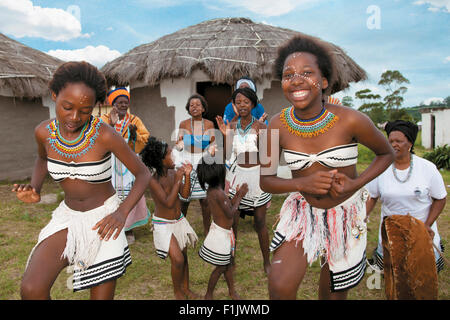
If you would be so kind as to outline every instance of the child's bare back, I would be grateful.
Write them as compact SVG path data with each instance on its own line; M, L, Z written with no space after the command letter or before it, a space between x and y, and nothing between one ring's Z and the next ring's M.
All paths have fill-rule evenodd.
M158 177L154 182L159 184L159 188L156 186L150 186L151 189L163 191L164 194L160 192L161 197L155 196L154 199L155 207L155 211L154 215L158 217L170 220L174 220L179 218L181 210L181 206L180 202L178 198L178 191L176 191L177 197L173 199L175 201L171 201L171 193L174 193L173 188L179 188L179 184L177 183L176 172L175 170L169 169L166 176Z

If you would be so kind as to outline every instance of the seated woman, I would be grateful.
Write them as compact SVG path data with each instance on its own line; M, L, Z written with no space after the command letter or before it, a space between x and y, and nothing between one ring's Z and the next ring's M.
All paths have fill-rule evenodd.
M294 37L279 49L275 65L276 76L281 80L284 95L292 105L283 109L270 120L267 132L267 159L261 159L261 189L267 192L280 194L291 192L283 204L271 247L274 252L269 277L269 294L271 299L295 299L298 288L305 274L307 266L321 256L321 270L319 288L319 299L345 299L350 288L356 286L364 276L366 239L365 204L367 193L363 187L387 168L393 159L393 151L386 139L367 116L351 108L324 103L323 98L324 91L333 85L334 62L331 55L318 39L301 35ZM359 142L375 152L375 159L367 169L358 176L356 168ZM276 175L280 155L282 151L292 174L292 179L284 179Z

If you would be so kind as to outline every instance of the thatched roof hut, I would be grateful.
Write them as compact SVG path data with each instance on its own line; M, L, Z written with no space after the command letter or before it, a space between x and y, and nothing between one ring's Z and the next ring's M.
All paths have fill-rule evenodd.
M36 158L36 145L34 137L34 128L42 121L54 115L54 104L49 94L48 84L58 66L62 61L37 50L31 48L11 39L0 33L0 111L3 121L0 131L0 135L6 138L0 140L0 180L9 179L25 179L31 175L33 164Z
M102 70L109 79L111 84L129 84L137 81L145 83L149 86L155 86L163 79L168 78L189 77L193 70L200 68L215 82L233 84L241 75L247 75L260 82L265 78L272 78L272 69L278 47L287 40L300 33L296 31L254 22L246 18L223 18L206 21L162 37L148 44L144 44L137 47L105 65ZM335 59L337 71L337 77L330 93L334 93L348 87L350 82L356 82L366 78L366 73L338 46L325 42L333 54Z
M273 76L273 63L276 58L278 46L300 33L296 31L254 22L246 18L222 18L207 21L185 28L146 44L140 45L105 65L102 69L110 85L120 86L129 85L131 89L131 111L141 117L153 134L168 140L181 121L189 117L184 107L189 96L196 92L204 95L209 105L208 119L213 120L217 114L222 114L231 97L233 85L241 76L249 76L256 81L258 89L257 94L266 111L270 116L278 112L280 107L287 103L282 93L280 81ZM347 88L350 82L356 82L366 78L366 74L339 46L320 40L328 47L335 61L336 75L326 94L330 94Z
M23 98L34 98L41 97L48 94L48 84L55 70L63 61L37 50L24 45L0 33L0 87L10 89L14 97Z

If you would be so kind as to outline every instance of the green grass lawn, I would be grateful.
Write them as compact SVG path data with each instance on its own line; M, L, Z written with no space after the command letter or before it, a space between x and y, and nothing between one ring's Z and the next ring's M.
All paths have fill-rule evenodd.
M19 289L21 279L29 253L36 242L40 231L50 219L52 211L59 203L48 205L40 204L34 205L21 203L10 190L12 184L4 182L0 184L0 269L0 300L20 299ZM156 256L153 244L153 236L148 224L135 229L136 242L130 246L133 263L127 270L126 275L117 281L116 299L130 299L143 300L150 299L169 300L174 298L170 273L170 259L163 260ZM240 221L238 233L236 258L235 283L238 293L246 300L268 299L267 278L263 271L263 265L256 233L253 229L251 216ZM199 237L197 248L188 248L191 290L204 296L208 281L213 267L205 262L198 256L197 252L205 237L201 219L199 201L192 201L187 218ZM383 278L378 285L371 273L366 273L365 277L357 287L350 290L349 299L385 300ZM320 264L316 262L310 266L298 291L298 299L317 299ZM63 271L54 284L51 294L53 299L89 299L89 291L73 293L66 284L71 274ZM449 261L450 209L448 204L438 220L438 226L443 242L446 247L445 258ZM367 253L369 257L376 246L379 222L380 205L378 203L369 222ZM273 234L273 228L285 196L277 195L273 199L267 214L267 223L270 239ZM439 299L450 299L450 278L449 265L439 275ZM219 281L215 291L215 299L229 299L225 281L222 277ZM370 151L360 147L361 164L357 165L359 173L365 169L371 161ZM42 194L61 193L60 187L49 179L44 184ZM450 185L450 171L442 171L446 185ZM147 203L152 210L154 204L147 192ZM425 151L418 148L415 152L420 156ZM59 202L63 197L59 195Z

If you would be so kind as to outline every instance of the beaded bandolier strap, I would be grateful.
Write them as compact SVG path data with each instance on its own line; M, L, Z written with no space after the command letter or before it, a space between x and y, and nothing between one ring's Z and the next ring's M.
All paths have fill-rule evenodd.
M325 132L330 128L337 122L339 118L334 114L329 111L325 108L323 108L319 115L311 119L306 120L298 119L294 112L294 107L291 106L282 110L280 117L281 120L288 129L290 133L306 138L310 138L321 134Z
M118 133L123 134L126 129L127 129L129 124L130 124L130 115L127 113L122 122L120 122L118 121L115 125L115 129Z
M83 155L89 151L92 147L99 133L99 128L102 122L102 120L93 116L91 116L90 120L86 122L78 138L71 141L64 139L61 135L59 131L59 123L56 119L52 121L46 126L49 131L50 136L51 137L47 138L53 150L57 152L58 154L67 158L75 158Z

